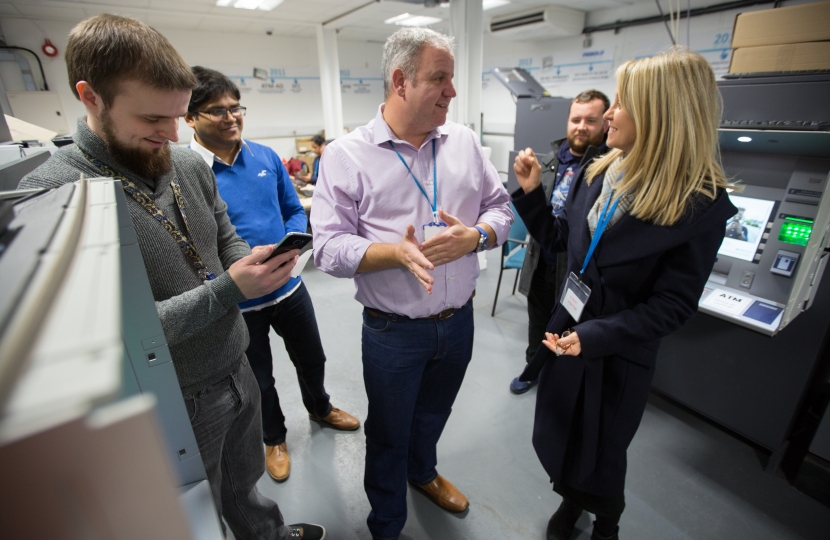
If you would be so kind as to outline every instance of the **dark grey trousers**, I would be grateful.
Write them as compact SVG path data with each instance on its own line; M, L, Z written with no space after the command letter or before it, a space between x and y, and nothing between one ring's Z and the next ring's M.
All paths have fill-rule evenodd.
M245 356L231 374L213 385L184 398L220 519L224 517L237 540L286 539L290 533L277 504L259 493L255 483L263 476L265 467L259 386Z

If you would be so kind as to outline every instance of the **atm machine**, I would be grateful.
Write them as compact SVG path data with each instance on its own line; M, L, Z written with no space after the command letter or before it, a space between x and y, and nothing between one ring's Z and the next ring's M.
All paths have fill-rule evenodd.
M725 104L720 133L720 147L726 176L744 188L728 195L740 212L726 223L725 236L699 304L699 313L676 333L662 340L653 388L772 452L767 470L775 470L783 457L790 432L808 393L827 379L830 362L827 343L830 332L830 282L822 280L830 254L830 122L830 74L735 78L718 83Z
M0 192L0 349L0 494L0 518L4 532L14 538L91 538L118 537L219 539L223 536L203 464L154 303L150 285L120 182L109 179L83 179L56 189Z
M572 99L551 96L532 76L529 72L521 68L495 68L492 73L513 95L517 108L514 132L514 150L509 153L507 191L512 192L519 188L512 166L518 151L530 147L540 158L551 151L550 143L567 135L567 121Z

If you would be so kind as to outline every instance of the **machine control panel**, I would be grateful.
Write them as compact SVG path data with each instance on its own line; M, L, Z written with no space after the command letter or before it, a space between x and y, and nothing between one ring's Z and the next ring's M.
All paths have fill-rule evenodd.
M792 277L797 263L801 254L784 250L779 250L771 268L770 267L770 272L787 277Z
M807 309L821 279L825 264L822 256L830 231L830 197L827 186L830 175L830 159L735 153L723 152L723 164L728 177L742 187L728 194L738 213L725 223L724 237L713 270L699 304L700 311L773 336L803 310Z

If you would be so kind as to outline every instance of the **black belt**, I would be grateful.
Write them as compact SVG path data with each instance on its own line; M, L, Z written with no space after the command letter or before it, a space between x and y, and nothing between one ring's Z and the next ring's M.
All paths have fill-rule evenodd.
M372 316L388 320L396 321L398 318L414 320L425 320L434 319L445 320L449 318L469 303L475 295L475 289L466 303L463 306L458 308L449 308L440 312L440 313L420 318L413 318L403 315L386 312L372 308L366 308L367 313Z

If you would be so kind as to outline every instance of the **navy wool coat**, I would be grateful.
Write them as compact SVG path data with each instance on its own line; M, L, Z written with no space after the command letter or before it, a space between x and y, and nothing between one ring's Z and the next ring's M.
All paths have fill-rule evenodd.
M581 279L592 291L578 324L561 305L556 305L546 331L559 334L570 327L577 331L582 349L581 356L557 356L542 345L521 376L525 382L539 378L533 435L534 449L555 487L560 483L597 496L618 497L624 494L627 449L638 427L646 405L660 340L681 327L694 313L724 236L727 220L738 212L721 189L714 201L702 195L691 200L682 219L674 226L660 226L626 215L605 231ZM552 217L541 187L525 195L521 189L512 194L513 202L533 238L551 252L567 251L568 272L579 274L592 238L586 218L602 189L603 175L596 177L590 186L585 182L585 167L578 171L561 217Z

